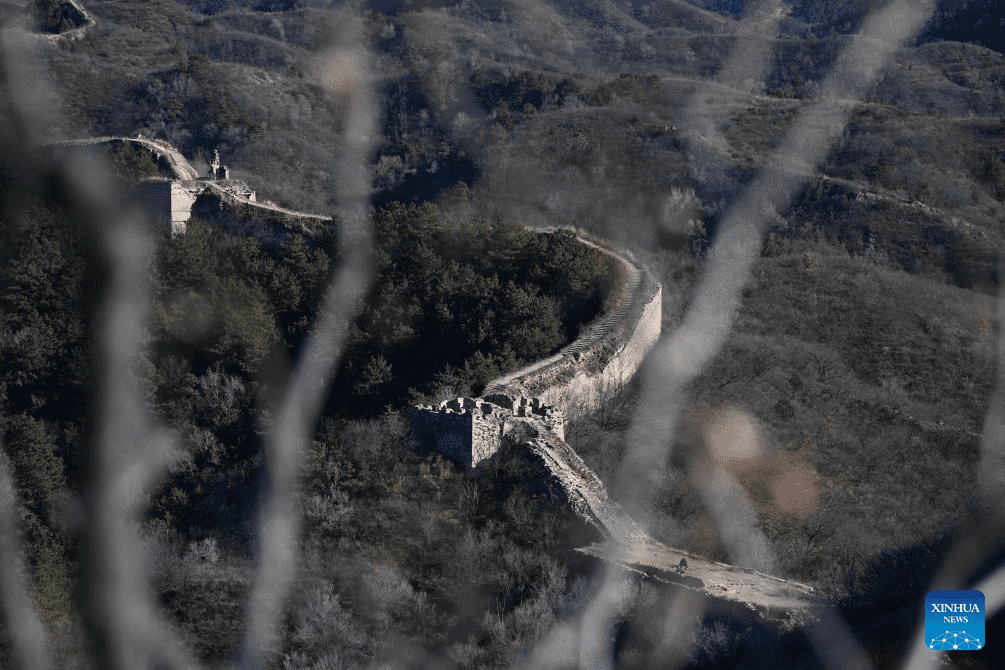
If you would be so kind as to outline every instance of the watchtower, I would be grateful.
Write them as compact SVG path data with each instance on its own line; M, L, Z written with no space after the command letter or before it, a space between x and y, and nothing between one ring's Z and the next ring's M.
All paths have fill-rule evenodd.
M225 180L229 180L229 167L221 165L218 149L214 149L213 158L210 164L210 169L208 177L214 181Z
M516 397L500 394L487 398L457 398L445 401L436 406L415 406L411 414L412 432L416 447L438 451L467 471L478 468L492 457L502 445L506 434L520 426L528 427L534 435L549 431L564 440L564 418L559 410L542 404L539 398Z

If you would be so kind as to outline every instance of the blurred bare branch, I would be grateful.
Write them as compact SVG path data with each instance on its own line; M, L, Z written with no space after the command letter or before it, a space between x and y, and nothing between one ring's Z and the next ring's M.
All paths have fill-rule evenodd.
M258 558L240 664L244 668L260 668L278 641L278 627L288 591L297 568L297 547L301 523L299 480L302 464L349 327L371 280L370 263L371 239L366 205L369 192L368 154L374 141L376 112L372 98L368 55L359 37L362 31L358 17L344 15L343 27L334 47L319 59L318 71L323 85L331 94L348 97L349 111L343 134L345 145L336 165L336 181L342 213L338 231L338 250L342 261L320 307L317 324L305 345L302 358L294 370L276 414L275 425L266 439L266 464L270 476L261 518Z
M30 580L17 539L20 534L18 530L17 495L6 454L0 448L0 563L5 567L0 572L0 614L10 639L13 660L18 668L43 670L52 666L48 634L36 611L28 590Z
M83 500L83 593L85 620L93 635L95 661L103 668L135 668L156 659L171 668L194 667L180 641L160 622L144 572L143 550L136 532L135 514L142 494L164 472L171 450L171 441L154 430L133 371L141 353L147 303L146 271L151 244L138 215L121 207L122 197L106 172L69 161L60 168L78 203L77 219L89 225L102 258L95 259L105 289L96 317L96 353L97 387L94 394L95 431L91 437L89 473ZM38 74L27 35L9 28L4 31L4 55L13 111L29 131L29 140L44 129L51 110L43 106L52 93Z
M898 1L868 17L861 34L841 54L819 101L802 112L766 166L724 217L708 255L706 266L695 296L680 326L656 345L643 370L643 392L627 441L628 449L617 473L612 495L637 519L642 519L645 498L655 483L652 478L671 449L683 401L683 390L716 355L727 338L739 304L741 290L760 252L762 227L770 214L786 209L805 176L823 158L846 123L851 107L842 100L858 100L872 83L897 46L919 31L935 3ZM733 528L731 546L768 546L749 514L740 519L738 510L749 508L749 504L742 506L713 506L719 529ZM615 605L611 595L616 571L610 568L597 597L600 602L607 600L607 610ZM722 477L705 480L704 499L717 501L721 496L714 487ZM603 605L592 603L590 609L604 609Z
M113 203L94 202L86 182L81 194L89 205L107 261L105 297L99 313L96 360L98 373L96 400L96 430L91 447L90 476L84 502L85 590L89 624L97 634L96 654L103 667L124 669L144 665L154 657L172 667L193 667L181 643L165 630L154 610L152 592L144 574L143 554L134 519L142 494L165 472L171 442L154 431L132 372L142 350L141 337L147 303L145 273L150 245L139 218L114 214Z
M998 322L996 386L991 396L982 434L980 460L977 471L980 508L976 510L979 520L955 544L932 581L929 590L952 590L965 588L975 571L990 557L1000 554L1005 547L1005 510L1001 503L1005 487L1003 472L1005 457L1005 326L1005 282L1000 282L997 303L997 318ZM981 591L985 596L984 621L989 620L1005 606L1005 567L1000 567L969 589ZM909 670L923 670L936 667L937 656L928 649L925 637L925 613L919 616L909 661L903 666ZM999 265L999 277L1005 269L1004 263Z

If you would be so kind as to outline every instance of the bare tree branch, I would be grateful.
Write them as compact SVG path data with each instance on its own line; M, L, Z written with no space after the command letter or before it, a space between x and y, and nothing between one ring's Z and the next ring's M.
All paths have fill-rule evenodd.
M302 359L294 370L277 412L275 425L266 440L266 463L269 474L267 497L263 508L259 538L260 545L253 591L249 601L248 622L242 648L240 667L261 668L268 653L276 648L278 633L277 628L291 581L296 572L296 552L301 522L298 476L336 364L342 352L349 328L372 279L370 264L371 237L366 206L370 188L367 160L374 139L376 111L373 106L368 56L358 37L361 31L358 18L346 15L343 31L334 47L319 59L317 69L323 85L334 95L349 97L349 112L344 131L345 147L336 164L336 182L343 215L338 232L338 248L341 266L323 298L316 327L305 344Z
M0 572L0 613L10 639L12 654L16 667L26 670L33 669L43 670L52 667L48 633L38 615L28 589L30 579L20 549L17 508L17 496L10 470L10 463L0 444L0 565L5 566Z

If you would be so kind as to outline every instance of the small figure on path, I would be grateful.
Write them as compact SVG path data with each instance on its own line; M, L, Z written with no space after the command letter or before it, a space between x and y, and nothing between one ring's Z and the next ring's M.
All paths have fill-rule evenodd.
M686 558L682 558L677 566L676 571L681 574L687 569L687 563Z

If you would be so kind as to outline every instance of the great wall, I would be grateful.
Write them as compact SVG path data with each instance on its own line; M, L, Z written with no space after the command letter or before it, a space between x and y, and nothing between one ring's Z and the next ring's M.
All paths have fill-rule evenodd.
M537 464L540 475L563 502L601 535L602 541L575 550L582 555L618 564L649 579L694 590L710 598L739 603L769 619L790 625L810 619L819 600L808 585L713 561L664 545L650 537L608 494L603 483L564 440L565 420L598 410L605 399L628 383L641 367L645 357L661 337L662 287L629 252L613 251L579 233L579 241L611 256L623 270L613 307L580 337L552 356L488 383L481 398L455 398L433 406L417 406L411 411L413 438L418 448L435 449L467 471L476 471L503 448L519 449L525 459ZM677 569L682 558L687 558L687 572Z
M211 195L231 209L244 210L269 221L270 225L255 225L249 221L242 226L231 226L229 231L241 234L251 234L264 239L283 239L290 229L313 235L331 228L334 219L322 215L297 211L281 207L270 202L257 201L255 192L239 179L230 179L229 168L220 164L218 155L211 161L208 174L203 177L176 148L163 141L144 137L139 134L135 137L107 136L52 142L44 147L51 151L75 147L131 145L149 152L154 162L170 175L166 177L151 177L141 180L135 190L136 199L157 223L167 228L172 235L184 233L187 222L196 211L195 207L201 195Z
M58 17L60 24L65 24L71 27L63 27L60 32L50 33L29 31L28 34L34 38L53 45L59 45L80 40L97 24L95 17L77 0L58 0L59 8ZM13 2L9 0L4 0L0 5L0 18L9 19L21 19L28 25L36 19L32 10L33 2Z
M415 406L411 412L413 447L437 450L467 472L476 472L504 448L518 449L525 460L537 465L540 481L599 534L601 541L575 550L581 557L614 562L648 579L689 589L720 602L736 604L789 627L810 620L821 601L810 586L704 558L654 541L608 494L603 483L564 440L566 420L597 410L605 399L628 383L641 368L644 358L660 339L662 322L662 287L629 251L615 251L577 231L577 240L614 258L621 271L611 308L572 343L552 356L490 382L480 398L455 398L433 406ZM145 138L103 137L53 143L49 146L75 146L127 141L152 151L174 177L156 182L171 184L171 194L189 189L209 190L266 214L278 211L297 219L332 224L331 219L259 203L243 182L238 193L230 180L214 181L227 173L215 160L208 177L200 179L197 172L177 150L164 142ZM182 234L193 200L153 197L171 234ZM677 567L682 558L688 559L686 574Z

